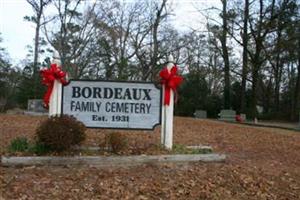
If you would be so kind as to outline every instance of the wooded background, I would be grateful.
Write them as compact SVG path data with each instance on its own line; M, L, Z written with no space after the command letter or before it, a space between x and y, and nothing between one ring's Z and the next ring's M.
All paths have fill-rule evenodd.
M166 63L166 58L170 53L174 56L182 74L185 80L179 91L180 96L175 111L177 115L192 116L196 109L208 110L208 117L216 117L221 109L233 109L240 113L246 113L249 118L296 121L299 117L300 105L300 0L220 0L221 8L212 7L204 10L199 7L198 12L206 18L202 23L206 30L197 30L181 31L176 29L169 19L176 13L168 0L123 1L113 0L91 1L89 6L81 6L86 1L80 0L27 0L34 12L34 16L23 16L26 21L35 25L34 45L28 47L28 54L20 67L12 65L9 56L4 48L0 48L0 108L2 112L13 107L26 108L28 98L42 98L45 88L41 83L39 71L42 67L49 66L51 58L44 56L49 52L56 50L60 53L63 69L74 79L152 81L159 83L158 72ZM45 10L50 6L55 7L55 13L47 16Z

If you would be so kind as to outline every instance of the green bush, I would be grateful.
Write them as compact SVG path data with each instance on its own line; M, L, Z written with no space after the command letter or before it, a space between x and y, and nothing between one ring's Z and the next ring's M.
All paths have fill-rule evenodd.
M128 147L127 138L126 136L122 135L123 134L116 132L112 132L114 133L107 134L105 137L104 146L110 150L112 152L117 154L124 150Z
M28 152L33 153L37 155L43 155L49 152L50 152L50 148L44 144L37 142L34 144L29 146L28 151Z
M37 128L36 135L37 143L42 144L48 147L53 151L60 152L66 150L68 150L71 146L75 145L79 145L85 138L85 132L86 128L83 123L79 122L72 116L64 115L59 116L55 116L51 117L45 121Z
M12 152L23 152L27 150L29 145L28 141L26 137L16 137L18 138L13 139L10 144L9 147L9 151Z

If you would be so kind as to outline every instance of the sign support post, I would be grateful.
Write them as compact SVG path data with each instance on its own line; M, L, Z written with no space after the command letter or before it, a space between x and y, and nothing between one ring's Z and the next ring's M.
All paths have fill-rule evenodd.
M49 108L49 114L48 112L49 117L59 115L57 116L61 115L62 91L62 85L67 83L65 79L66 73L62 71L60 66L61 64L58 52L54 52L53 55L53 59L51 63L50 68L43 69L40 71L43 79L42 78L42 83L48 87L48 88L44 96L44 106L45 108Z
M166 130L165 132L166 126L165 128L166 121L166 117L165 119L166 113L166 108L165 110L166 106L163 104L162 103L161 112L161 144L165 146L165 134ZM165 90L165 86L163 83L162 88L162 102L164 102Z
M52 92L50 97L49 106L49 117L52 116L60 115L61 114L61 110L62 92L62 83L59 81L55 79L54 82ZM60 66L61 64L58 52L54 51L53 56L52 64L56 64L56 65Z
M62 91L62 83L57 80L54 80L53 90L52 91L49 104L49 117L52 116L56 116L61 114L61 109Z
M168 105L163 105L162 108L162 116L161 135L161 144L162 144L168 149L172 149L173 143L173 122L174 104L174 95L173 91L171 91L170 98L170 104ZM165 87L165 86L163 86L163 93L164 95Z
M161 135L161 144L165 146L168 149L172 149L173 143L173 123L174 103L174 93L172 89L170 91L170 100L169 105L167 105L163 104L162 109L162 116ZM168 62L167 67L168 73L171 73L171 70L174 65L174 60L172 55L171 54L168 58ZM163 102L165 102L165 96L166 88L166 84L163 84Z

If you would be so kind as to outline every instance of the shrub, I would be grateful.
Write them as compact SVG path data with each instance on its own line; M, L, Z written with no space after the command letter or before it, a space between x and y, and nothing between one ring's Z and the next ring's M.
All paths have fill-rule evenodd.
M36 143L29 146L28 151L28 152L33 153L37 155L43 155L49 152L50 152L50 150L49 146L47 146L44 144L37 142Z
M52 150L58 152L65 151L63 150L68 150L71 146L80 144L85 138L85 131L86 129L82 122L77 121L73 116L64 115L59 116L53 116L45 121L37 128L36 135L37 142L44 145L48 147Z
M114 133L107 134L105 137L104 146L110 150L111 152L115 153L119 153L127 148L128 145L126 136L122 135L123 134L116 132L112 132Z
M18 138L13 139L10 144L9 147L9 151L12 152L23 152L27 150L29 145L28 141L26 137L16 137Z

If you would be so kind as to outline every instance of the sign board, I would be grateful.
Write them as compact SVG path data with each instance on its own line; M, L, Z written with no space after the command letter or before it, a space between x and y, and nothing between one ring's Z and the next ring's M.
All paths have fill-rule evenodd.
M62 114L72 115L85 124L85 126L95 128L106 128L129 129L154 129L155 126L161 123L161 89L158 89L153 83L133 82L117 82L101 81L79 80L71 80L68 85L63 87L62 98Z

